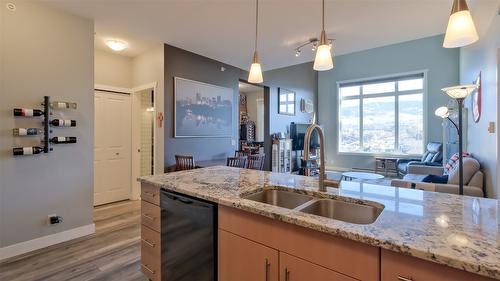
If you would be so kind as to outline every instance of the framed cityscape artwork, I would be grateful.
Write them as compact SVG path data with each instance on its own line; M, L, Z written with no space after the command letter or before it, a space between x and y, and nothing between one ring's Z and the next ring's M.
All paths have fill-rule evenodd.
M233 89L218 86L182 78L174 77L174 136L179 138L196 137L232 137Z

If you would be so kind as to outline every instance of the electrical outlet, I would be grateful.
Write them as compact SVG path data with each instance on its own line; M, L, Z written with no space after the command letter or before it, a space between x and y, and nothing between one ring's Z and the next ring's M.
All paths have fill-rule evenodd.
M59 216L56 214L49 214L48 217L48 223L49 225L53 225L61 223L63 221L61 216Z
M489 122L488 127L488 132L492 134L495 133L495 122Z

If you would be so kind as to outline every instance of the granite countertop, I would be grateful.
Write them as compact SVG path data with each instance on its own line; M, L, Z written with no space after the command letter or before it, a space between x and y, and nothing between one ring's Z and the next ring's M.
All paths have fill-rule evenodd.
M500 280L500 259L499 208L497 200L439 193L354 182L342 182L339 188L328 188L328 193L318 193L318 180L308 177L218 166L153 176L140 177L140 181L152 184L167 189L227 206L233 207L281 221L297 225L427 260ZM343 196L350 200L356 201L360 199L372 201L386 206L374 224L359 225L308 214L297 211L248 200L241 197L263 189L277 189L290 190L322 197L332 197Z

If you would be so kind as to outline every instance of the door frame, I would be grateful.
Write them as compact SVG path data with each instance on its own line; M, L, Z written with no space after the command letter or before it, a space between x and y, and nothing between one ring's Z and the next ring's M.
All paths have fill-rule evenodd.
M153 114L154 118L153 123L153 174L156 174L157 162L158 141L157 122L157 113L159 112L158 93L157 89L158 85L158 82L153 82L135 87L131 89L132 107L131 111L132 115L132 131L131 160L131 177L131 191L130 200L136 200L140 199L140 184L137 180L140 175L140 153L136 147L140 147L140 122L137 121L140 115L140 104L137 104L140 93L142 91L151 89L153 92L153 105L154 109Z
M132 101L133 103L132 89L117 87L101 84L94 84L94 89L93 94L95 98L95 92L98 91L118 94L127 95L131 98L130 105L131 103L130 111L132 114ZM130 162L131 180L133 176L133 172L132 168L133 164L132 160L133 160L132 154L133 140L132 121L130 125L131 132L130 137L131 137L130 142L130 150L129 152ZM132 199L133 190L134 186L134 182L132 180L131 183L129 191L129 199ZM95 128L94 126L93 130L94 136L95 134ZM91 118L95 118L95 112L94 112L94 116ZM93 192L92 196L94 196L94 190L93 188ZM94 105L94 109L95 111L95 103ZM94 173L92 177L95 177ZM95 202L93 204L95 207Z

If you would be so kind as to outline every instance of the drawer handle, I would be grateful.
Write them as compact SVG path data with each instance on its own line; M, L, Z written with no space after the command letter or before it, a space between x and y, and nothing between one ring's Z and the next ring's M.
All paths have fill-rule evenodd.
M269 274L270 264L267 258L265 260L265 281L268 281L269 279Z
M415 281L410 277L405 277L398 275L397 279L400 281Z
M140 265L152 274L155 274L155 271L151 269L147 266L143 264Z
M152 221L156 220L155 219L155 218L145 213L146 214L143 214L144 217Z
M290 279L290 272L286 266L285 268L285 281L289 281Z
M155 247L155 243L151 242L146 239L141 239L144 243L153 248Z
M144 191L144 194L148 196L153 197L155 196L155 193L147 191Z

